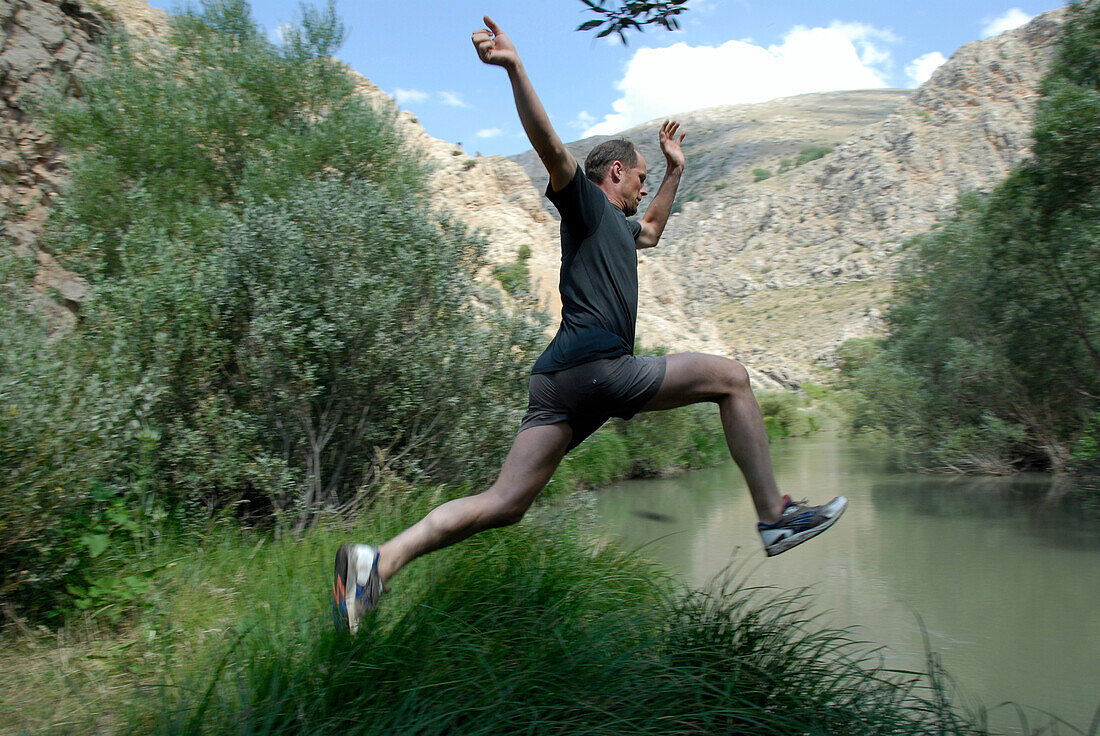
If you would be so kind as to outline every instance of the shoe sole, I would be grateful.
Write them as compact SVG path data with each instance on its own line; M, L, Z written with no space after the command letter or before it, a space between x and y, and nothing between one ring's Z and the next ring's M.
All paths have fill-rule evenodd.
M848 503L846 499L834 516L828 518L825 522L805 531L786 537L770 547L764 547L767 557L773 557L817 536L834 525L846 510Z
M349 630L353 630L354 623L351 619L347 595L349 581L354 596L354 579L348 581L348 575L352 568L350 564L350 545L342 545L337 552L335 560L333 591L333 613L337 628Z

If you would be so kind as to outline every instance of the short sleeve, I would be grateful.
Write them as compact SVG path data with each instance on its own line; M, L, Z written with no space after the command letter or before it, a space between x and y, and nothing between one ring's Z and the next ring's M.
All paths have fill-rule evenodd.
M626 222L629 229L634 240L637 241L642 229L641 223L635 220L631 220L627 219Z
M607 210L608 201L602 190L584 176L582 168L578 165L574 176L566 186L557 192L552 191L551 186L547 185L546 196L557 209L565 225L574 237L580 240L596 229Z

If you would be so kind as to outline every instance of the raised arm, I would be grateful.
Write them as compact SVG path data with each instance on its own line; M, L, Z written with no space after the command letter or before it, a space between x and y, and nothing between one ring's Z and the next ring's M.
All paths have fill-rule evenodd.
M487 16L483 16L487 28L475 31L472 35L472 41L483 63L504 67L507 72L512 85L517 111L528 138L550 176L551 187L555 191L561 190L572 180L577 168L577 161L566 148L552 127L548 117L528 77L514 45L497 24Z
M662 234L670 214L675 196L685 165L685 157L680 146L686 134L681 134L676 138L679 127L679 122L665 120L659 132L659 143L666 160L666 170L660 187L641 221L641 231L636 240L636 248L641 249L655 246Z

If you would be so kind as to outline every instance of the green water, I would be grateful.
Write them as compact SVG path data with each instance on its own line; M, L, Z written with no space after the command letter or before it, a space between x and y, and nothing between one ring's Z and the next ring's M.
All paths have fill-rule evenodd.
M614 535L700 586L733 562L752 584L813 589L815 605L830 626L854 626L857 638L882 647L886 666L897 669L924 669L925 650L916 616L922 617L930 642L965 698L977 699L991 708L1007 700L1026 705L1031 728L1050 720L1034 708L1052 713L1086 731L1100 702L1100 521L1086 521L1065 504L1055 482L1045 476L976 479L900 473L891 469L881 452L864 445L832 437L782 441L772 445L777 476L784 492L819 503L835 495L847 495L851 505L836 526L818 538L769 561L762 552L749 495L734 464L664 479L629 481L597 492L597 512ZM1013 733L1023 730L1015 709L1000 707L991 714L993 726Z

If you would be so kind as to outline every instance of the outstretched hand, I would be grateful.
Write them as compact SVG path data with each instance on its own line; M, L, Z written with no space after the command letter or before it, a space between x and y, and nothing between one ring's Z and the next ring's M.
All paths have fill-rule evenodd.
M473 32L472 41L481 60L486 64L497 65L506 67L516 64L519 58L515 47L502 30L487 14L483 19L487 27Z
M668 168L678 167L683 168L687 162L681 147L682 143L687 133L681 134L677 140L676 134L680 126L679 122L666 120L662 125L659 132L659 138L660 148L666 159L666 164Z

